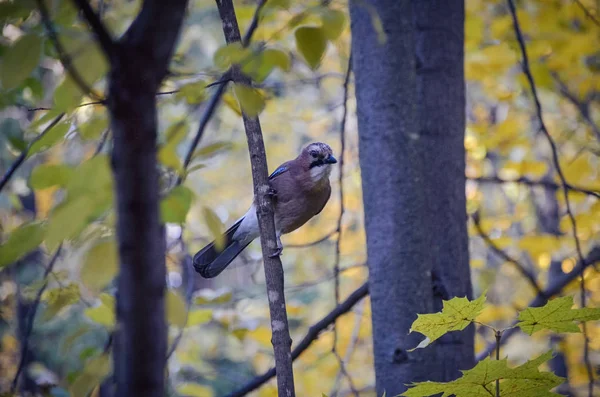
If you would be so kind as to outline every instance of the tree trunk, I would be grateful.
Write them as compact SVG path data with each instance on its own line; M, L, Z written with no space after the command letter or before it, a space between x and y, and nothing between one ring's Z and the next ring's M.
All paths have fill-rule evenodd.
M408 352L423 336L407 333L417 314L441 309L441 298L471 295L466 224L464 161L464 116L463 41L464 5L458 1L371 0L351 3L351 13L361 166L369 267L377 394L395 395L404 391L408 382L430 380L449 380L459 375L459 370L474 366L472 328L456 335L451 335L427 348ZM375 10L381 20L386 37L385 43L379 43L369 10Z

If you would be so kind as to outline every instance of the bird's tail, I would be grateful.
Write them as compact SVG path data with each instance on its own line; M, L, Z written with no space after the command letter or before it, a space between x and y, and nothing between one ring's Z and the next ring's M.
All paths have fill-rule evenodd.
M242 222L242 218L229 228L223 236L224 246L222 250L218 250L215 246L215 240L194 255L193 261L195 269L199 272L202 277L207 278L212 278L217 276L250 244L252 240L246 241L233 240L233 236Z

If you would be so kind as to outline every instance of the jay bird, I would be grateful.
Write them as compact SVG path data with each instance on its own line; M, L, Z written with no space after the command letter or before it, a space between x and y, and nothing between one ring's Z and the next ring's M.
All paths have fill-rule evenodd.
M305 147L296 159L283 163L269 176L270 192L274 199L275 224L278 249L276 256L280 254L283 248L281 243L280 236L293 231L302 226L313 217L321 212L332 194L329 179L332 164L338 163L331 150L327 144L316 142ZM224 245L222 249L218 251L214 241L195 254L193 260L195 269L205 278L212 278L218 275L255 239L260 236L255 204L253 203L249 210L228 229L222 239Z

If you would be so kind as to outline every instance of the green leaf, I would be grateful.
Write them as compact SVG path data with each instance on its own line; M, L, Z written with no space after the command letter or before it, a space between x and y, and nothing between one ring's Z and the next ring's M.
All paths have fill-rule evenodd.
M46 321L54 317L64 308L80 301L80 295L79 284L71 283L68 285L60 288L56 288L45 292L43 297L47 302L48 305L43 316L43 320Z
M186 325L186 306L183 300L180 295L176 292L172 290L168 290L166 294L166 314L168 323L177 327L182 328Z
M558 332L580 332L579 328L575 322L582 322L600 319L600 308L591 308L571 309L573 305L573 296L566 296L551 300L544 306L537 308L528 308L520 312L518 318L519 322L517 325L526 333L530 335L541 330L546 329L552 330Z
M298 28L295 32L296 46L309 66L314 70L318 68L325 53L327 46L327 37L323 27L303 26Z
M501 380L500 387L500 395L504 397L556 397L560 395L550 392L551 389L561 384L564 379L549 372L540 372L537 368L542 364L552 358L552 352L548 352L543 355L516 368L509 368L506 360L492 360L488 358L481 361L472 369L464 371L462 377L452 382L429 382L415 383L401 396L416 397L435 395L441 393L443 397L454 395L458 397L489 397L494 389L496 380Z
M166 142L160 149L158 155L159 161L164 165L180 173L183 172L182 163L177 153L177 148L179 144L186 136L188 129L187 123L183 122L179 122L169 127L169 128L166 132Z
M100 295L102 303L101 305L91 308L87 308L84 312L87 317L94 322L95 322L104 326L110 330L114 329L115 321L114 302L114 298L108 294L104 293Z
M63 240L72 238L79 234L92 219L95 210L93 200L86 196L80 196L75 199L67 201L54 209L50 216L48 224L46 243L50 249L55 249Z
M290 57L288 53L280 50L274 49L266 49L263 53L263 58L265 63L272 65L279 68L284 71L288 72L291 68L291 61Z
M39 246L43 241L46 231L46 227L45 223L35 222L24 224L12 231L5 243L0 246L0 268L12 263L19 259Z
M115 240L110 240L102 241L95 245L87 252L81 272L81 280L86 287L93 291L99 291L112 281L116 275L118 270L118 255Z
M91 392L93 388L100 384L103 380L111 371L111 360L109 354L103 354L87 361L82 372L73 382L69 388L69 390L71 397L86 397Z
M53 98L55 109L60 110L70 110L76 107L80 102L83 94L80 88L71 77L71 76L67 74L64 79L62 83L58 86L54 92L54 96Z
M187 326L189 327L197 325L205 324L212 320L213 311L209 309L197 309L190 312L188 316Z
M208 207L204 207L203 212L204 218L209 230L212 237L215 241L215 248L219 251L223 249L225 244L224 235L224 228L222 223L216 214Z
M178 99L184 99L187 103L191 105L195 105L200 103L205 100L206 96L206 85L207 85L205 81L198 81L181 86L175 97Z
M224 46L219 48L215 53L213 57L213 61L216 66L221 69L228 69L231 65L236 64L240 64L244 62L249 60L252 55L252 51L248 48L244 48L240 42L235 42Z
M210 387L194 383L184 383L177 388L177 392L182 396L191 397L212 397L214 394Z
M2 57L2 63L0 71L0 78L3 88L7 90L15 88L33 72L39 63L42 52L43 40L35 34L28 34L23 36L6 51Z
M428 337L415 348L424 348L448 332L453 331L461 330L467 327L477 316L482 311L485 300L485 295L483 294L476 300L470 301L466 298L455 297L448 301L443 301L443 307L442 311L434 314L418 314L418 318L414 321L409 332L418 332Z
M74 171L71 167L64 165L46 164L42 164L34 168L30 176L29 184L34 189L43 189L58 185L58 186L63 187L67 184L74 172Z
M63 122L56 125L46 132L42 137L32 144L30 149L28 153L28 158L35 154L41 151L46 150L64 139L71 126L70 122Z
M332 41L338 39L342 33L345 27L346 19L344 12L339 10L326 8L321 12L322 26L325 35L328 39Z
M241 84L235 84L233 88L238 101L240 106L242 110L247 116L252 117L258 116L264 109L266 105L263 97L258 90L252 87Z
M192 160L200 159L204 159L209 158L213 156L232 149L233 147L232 143L224 141L219 141L200 148L195 151L192 156Z
M95 112L93 116L85 123L79 126L78 129L79 135L85 140L90 140L99 138L102 134L108 127L108 119L104 110Z
M186 218L194 196L193 192L187 187L180 185L171 190L167 196L160 203L161 217L162 223L185 223Z

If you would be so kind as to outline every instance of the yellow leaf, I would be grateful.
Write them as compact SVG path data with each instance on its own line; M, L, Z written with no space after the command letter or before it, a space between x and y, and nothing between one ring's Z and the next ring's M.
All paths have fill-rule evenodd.
M271 330L264 326L260 326L253 330L249 331L247 334L248 337L256 341L260 344L265 347L271 348L272 346L271 340L272 334Z
M212 315L213 311L210 309L197 309L190 312L188 317L187 326L193 326L203 324L208 322L212 319Z
M166 296L166 312L167 320L170 324L180 328L184 327L186 323L186 306L183 300L179 294L172 290L168 290Z
M211 236L215 241L215 248L220 251L224 248L225 242L223 232L224 234L224 228L222 223L216 214L208 207L203 207L203 213L205 221L209 229Z
M252 51L248 48L244 48L240 42L235 42L224 46L219 48L214 54L213 59L215 66L221 69L227 69L233 64L241 64L252 56Z
M81 271L81 279L88 289L95 291L99 291L112 281L117 272L118 255L115 241L111 239L107 241L103 241L97 244L88 251Z
M327 46L327 37L322 27L302 26L295 31L296 45L299 51L309 66L314 70L318 68L325 53Z
M254 117L259 115L263 111L265 107L265 101L263 97L258 90L252 87L241 84L234 84L234 91L239 103L241 108L246 115L250 117Z

